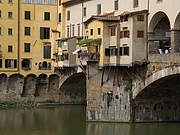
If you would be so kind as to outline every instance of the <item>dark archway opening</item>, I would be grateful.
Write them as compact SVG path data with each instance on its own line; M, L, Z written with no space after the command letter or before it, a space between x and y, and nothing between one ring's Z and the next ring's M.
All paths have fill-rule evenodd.
M173 75L162 78L154 82L148 86L142 91L140 92L134 100L134 115L135 121L180 121L180 74L175 74L177 75Z
M60 88L60 101L66 104L86 104L86 75L83 73L77 73L71 76L64 82Z

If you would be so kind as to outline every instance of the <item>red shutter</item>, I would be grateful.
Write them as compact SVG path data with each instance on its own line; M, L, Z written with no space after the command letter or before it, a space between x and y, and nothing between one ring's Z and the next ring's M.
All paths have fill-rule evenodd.
M124 38L121 36L123 35L123 31L120 31L120 38Z
M126 30L126 37L129 38L130 33L129 29L127 32Z

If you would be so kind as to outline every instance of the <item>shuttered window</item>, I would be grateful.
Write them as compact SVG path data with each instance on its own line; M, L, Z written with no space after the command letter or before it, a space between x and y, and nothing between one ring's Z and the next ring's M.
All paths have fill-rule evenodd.
M47 59L51 58L51 46L46 46L48 45L44 46L44 58Z
M50 39L50 28L40 27L40 39Z
M30 20L30 11L25 11L25 18L26 20Z
M50 20L50 12L44 12L44 20Z
M0 68L2 68L2 59L0 59Z
M105 56L110 56L110 49L109 48L105 48Z

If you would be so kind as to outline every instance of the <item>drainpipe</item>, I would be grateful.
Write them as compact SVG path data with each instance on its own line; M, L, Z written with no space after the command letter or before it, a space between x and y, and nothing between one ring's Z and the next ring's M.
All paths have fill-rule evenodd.
M18 48L16 49L18 49L17 56L17 60L18 58L17 63L17 70L19 75L20 73L20 0L18 0L18 46L17 44Z

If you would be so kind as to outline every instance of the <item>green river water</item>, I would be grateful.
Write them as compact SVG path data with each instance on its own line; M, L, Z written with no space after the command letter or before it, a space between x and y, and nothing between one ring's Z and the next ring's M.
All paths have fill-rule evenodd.
M180 135L180 123L102 123L86 122L85 113L85 106L71 106L67 106L53 107L48 107L28 109L20 109L0 110L0 135Z

